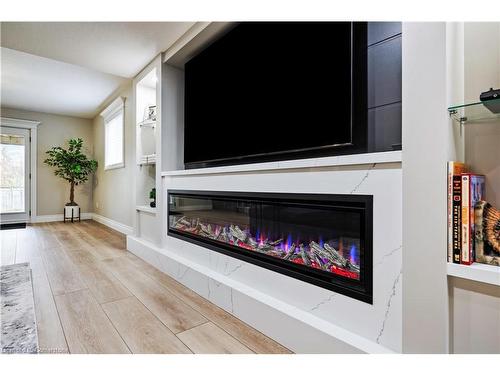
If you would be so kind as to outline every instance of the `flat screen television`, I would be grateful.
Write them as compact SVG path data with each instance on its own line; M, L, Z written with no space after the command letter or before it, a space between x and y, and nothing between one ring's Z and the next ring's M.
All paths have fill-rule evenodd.
M184 160L186 168L192 168L331 155L362 152L366 149L366 95L366 23L338 22L247 22L239 24L191 59L185 65Z

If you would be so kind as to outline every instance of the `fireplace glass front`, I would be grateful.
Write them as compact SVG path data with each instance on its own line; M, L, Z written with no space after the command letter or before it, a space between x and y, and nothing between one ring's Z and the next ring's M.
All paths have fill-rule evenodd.
M349 296L372 303L372 244L372 197L363 195L290 194L272 193L212 192L196 191L168 191L168 234L211 249Z

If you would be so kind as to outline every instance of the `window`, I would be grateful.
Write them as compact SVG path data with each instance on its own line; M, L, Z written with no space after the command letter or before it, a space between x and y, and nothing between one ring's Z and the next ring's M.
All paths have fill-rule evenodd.
M26 180L25 169L25 157L26 137L20 135L10 134L0 134L0 168L2 171L0 181L1 202L0 209L0 213L4 214L6 213L25 212L25 184ZM9 129L5 133L14 131ZM21 131L27 131L23 129Z
M104 120L104 155L104 170L124 167L124 101L122 97L119 97L109 105L101 114Z

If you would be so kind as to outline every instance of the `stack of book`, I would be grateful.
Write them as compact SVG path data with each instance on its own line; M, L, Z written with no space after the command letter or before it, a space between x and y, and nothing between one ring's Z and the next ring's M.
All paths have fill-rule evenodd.
M485 198L485 177L482 175L470 173L466 165L458 162L448 162L448 262L470 265L475 261L475 231L474 233L475 221L474 210L477 203Z

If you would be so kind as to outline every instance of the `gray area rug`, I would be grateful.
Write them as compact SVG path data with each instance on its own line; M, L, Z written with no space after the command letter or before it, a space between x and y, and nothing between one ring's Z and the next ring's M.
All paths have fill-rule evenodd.
M31 270L28 263L20 263L0 267L0 271L1 291L0 295L1 303L1 349L2 353L38 353L38 339L36 325Z

